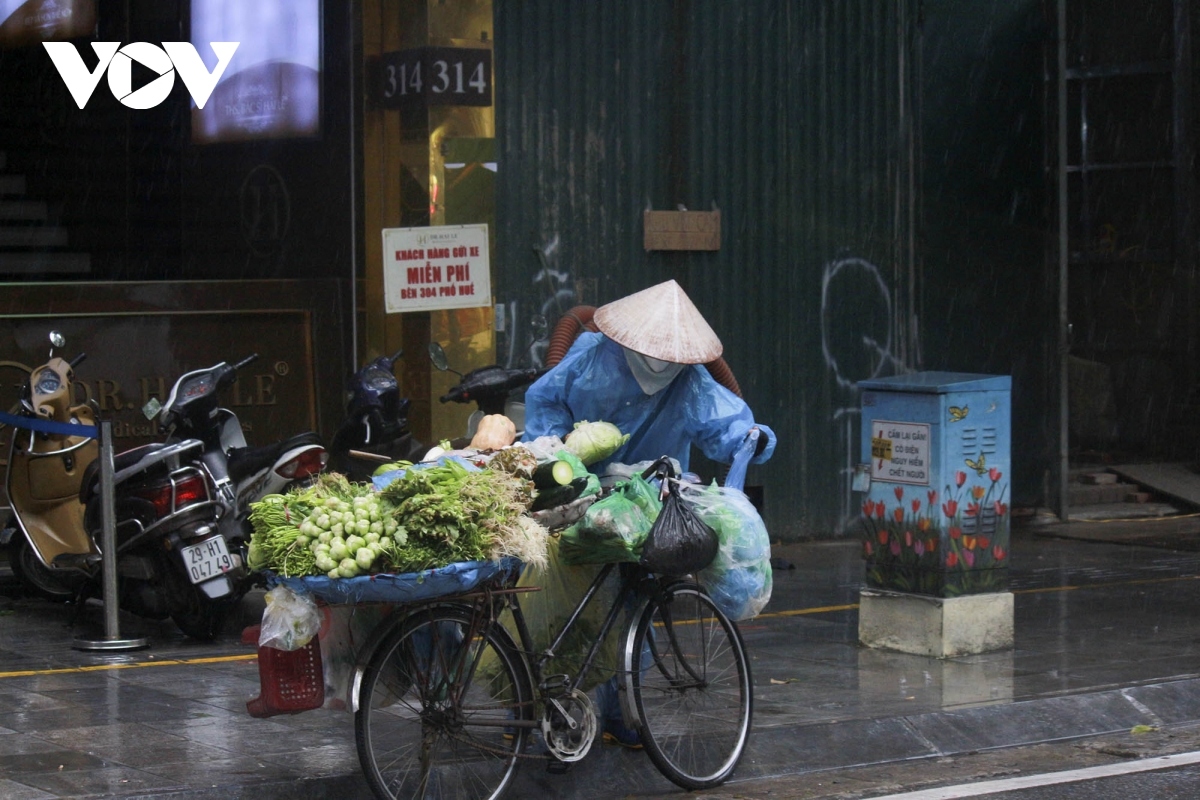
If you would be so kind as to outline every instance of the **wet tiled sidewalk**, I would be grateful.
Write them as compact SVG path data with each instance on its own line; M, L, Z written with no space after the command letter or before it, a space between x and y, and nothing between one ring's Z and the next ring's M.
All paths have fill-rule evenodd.
M863 568L854 542L778 546L775 553L796 566L776 571L774 597L763 615L742 628L752 660L756 696L755 733L735 780L939 755L1200 720L1200 553L1045 537L1052 529L1014 533L1012 587L1016 597L1016 647L1005 652L942 660L864 649L857 645L857 607ZM236 630L215 644L192 644L168 623L150 625L123 615L121 635L149 637L149 648L120 654L97 654L72 649L74 637L99 635L103 609L88 606L77 621L72 609L14 596L12 581L0 580L0 660L0 797L12 800L98 796L180 798L346 798L370 796L359 773L351 713L321 710L257 720L246 714L245 701L259 693L254 648L240 643ZM548 774L542 762L529 760L510 796L613 798L673 791L642 753L599 746L565 775ZM253 624L261 607L250 599L241 621Z

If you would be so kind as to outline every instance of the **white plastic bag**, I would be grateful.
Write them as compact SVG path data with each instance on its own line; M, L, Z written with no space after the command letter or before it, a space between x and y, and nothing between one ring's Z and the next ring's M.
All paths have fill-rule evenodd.
M523 445L532 452L535 457L540 461L555 457L556 453L564 448L564 443L560 437L552 435L538 437L531 441L522 442Z
M321 620L316 604L309 595L297 593L285 586L277 586L265 594L266 605L260 630L259 645L285 651L294 651L306 646L318 632Z

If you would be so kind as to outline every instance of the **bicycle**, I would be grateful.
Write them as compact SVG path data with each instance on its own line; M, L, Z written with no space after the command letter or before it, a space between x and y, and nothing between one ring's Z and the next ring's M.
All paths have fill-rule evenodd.
M535 589L513 586L513 575L473 592L424 604L394 621L358 675L355 718L356 743L362 768L375 795L386 800L415 797L499 798L512 783L522 759L537 758L569 763L584 758L597 736L597 716L591 700L580 688L623 609L633 607L620 644L619 693L624 717L638 729L653 764L673 783L692 791L722 784L735 770L747 744L754 704L749 660L738 629L698 584L681 577L652 574L636 564L619 564L620 588L577 674L544 674L557 650L618 564L604 564L548 649L536 651L517 597ZM530 732L540 730L548 755L526 753ZM506 609L512 614L517 640L499 619Z

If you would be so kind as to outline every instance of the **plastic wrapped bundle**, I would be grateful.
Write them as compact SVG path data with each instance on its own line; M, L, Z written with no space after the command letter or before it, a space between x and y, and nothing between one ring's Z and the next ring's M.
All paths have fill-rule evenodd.
M541 591L518 595L521 607L536 652L541 652L549 647L601 569L599 565L569 565L561 558L563 542L552 539L548 551L548 566L544 568L527 566L517 584L521 587L537 586ZM557 650L551 663L554 671L574 675L578 674L589 650L602 627L605 616L617 597L620 584L615 570L601 586L593 600L586 608ZM618 667L619 623L608 635L581 689L586 691L610 678ZM501 618L516 637L516 631L509 614Z
M762 519L747 496L737 489L713 486L687 488L686 497L696 508L700 516L716 533L720 543L717 555L711 564L697 573L697 579L725 614L735 621L749 619L758 615L770 600L773 579L770 561L770 539Z
M650 529L661 508L656 489L639 476L635 476L628 481L619 485L606 497L592 504L581 519L561 534L559 546L559 555L563 563L569 565L637 562Z

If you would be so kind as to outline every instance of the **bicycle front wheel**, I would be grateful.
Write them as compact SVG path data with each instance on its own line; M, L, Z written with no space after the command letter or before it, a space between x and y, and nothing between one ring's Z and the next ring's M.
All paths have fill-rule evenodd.
M650 601L639 621L634 638L630 683L646 750L658 769L673 783L690 790L709 788L725 781L735 770L748 740L752 711L752 687L749 665L739 631L699 586L683 584L670 587Z
M512 726L512 721L531 719L531 689L527 672L508 634L497 623L476 621L470 609L448 606L415 613L403 622L377 649L363 675L355 719L356 739L361 765L374 793L385 800L432 798L462 800L492 800L500 797L512 781L529 728Z

